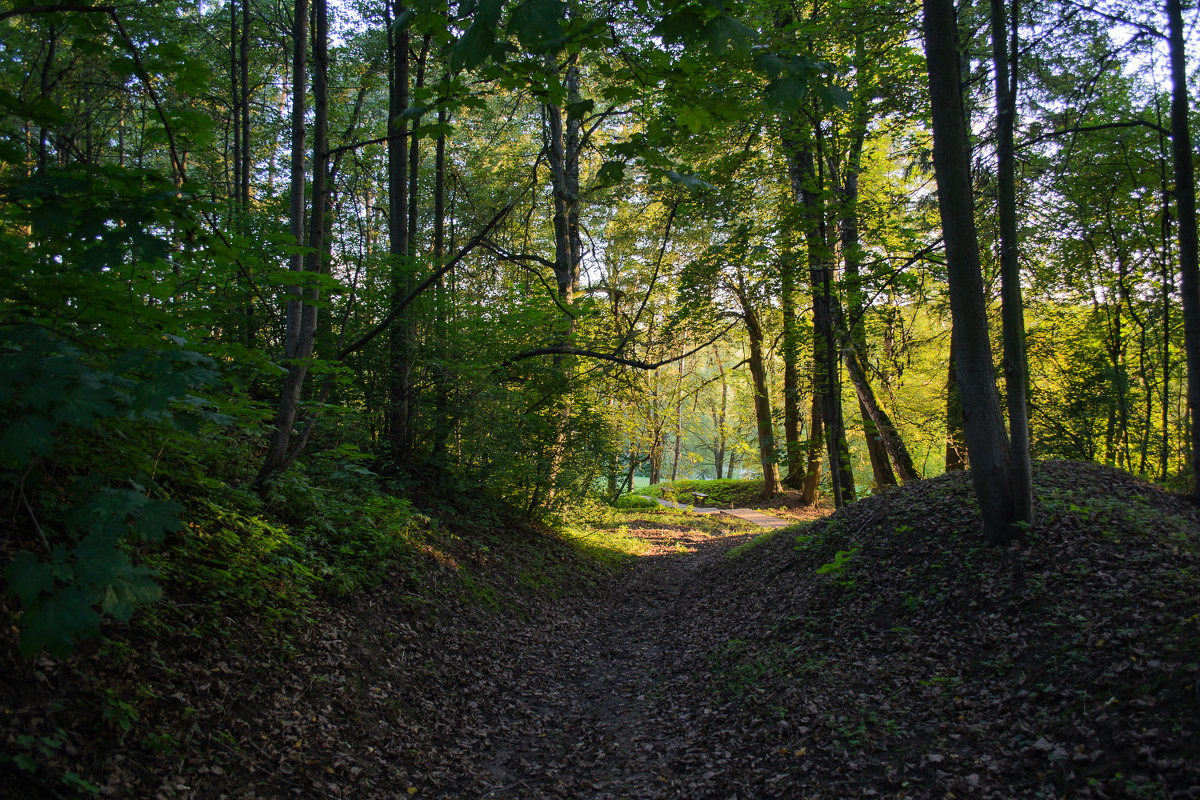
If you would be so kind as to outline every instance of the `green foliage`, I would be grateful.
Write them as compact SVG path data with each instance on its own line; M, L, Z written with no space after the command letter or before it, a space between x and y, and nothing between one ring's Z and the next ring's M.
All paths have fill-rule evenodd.
M659 505L654 499L638 494L628 494L617 498L612 504L616 508L626 510L631 510L654 509Z
M828 574L833 575L840 575L844 574L854 554L858 552L859 548L855 547L848 550L838 550L835 554L833 560L822 565L816 569L816 573L824 575Z
M675 500L680 503L724 507L733 507L749 505L762 498L763 482L759 480L722 479L720 480L679 480L672 483L664 483L639 489L636 493L641 495ZM701 503L696 500L694 493L708 495Z
M40 557L27 548L11 554L5 573L8 595L19 599L22 652L30 656L44 647L55 656L68 655L76 638L97 636L102 614L127 622L137 605L154 601L161 595L152 570L134 565L127 548L137 543L157 543L182 527L177 516L181 508L150 481L139 483L108 472L111 465L97 462L89 449L110 447L114 441L151 430L175 431L212 415L191 391L202 388L215 376L209 360L176 341L164 341L158 349L124 348L93 355L42 328L28 323L0 331L0 368L6 380L0 407L4 414L1 473L17 490L24 517L29 521L25 542L41 550Z
M189 345L161 304L168 296L152 276L172 255L174 229L188 218L181 192L153 172L105 165L55 168L2 187L8 196L0 228L0 254L9 266L0 276L0 294L7 299L0 316L0 478L11 488L12 515L23 523L4 551L6 594L18 600L21 651L29 656L44 648L60 658L72 652L76 639L97 636L104 616L127 622L136 606L154 601L162 594L151 569L134 565L133 548L157 545L182 527L178 517L181 507L155 479L151 448L185 447L192 431L226 420L203 395L218 377L215 362Z

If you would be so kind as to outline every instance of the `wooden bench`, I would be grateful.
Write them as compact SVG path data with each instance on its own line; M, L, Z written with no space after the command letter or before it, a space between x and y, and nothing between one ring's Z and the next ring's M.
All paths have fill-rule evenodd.
M692 492L696 502L695 503L696 506L703 506L705 501L709 496L708 494L697 492Z

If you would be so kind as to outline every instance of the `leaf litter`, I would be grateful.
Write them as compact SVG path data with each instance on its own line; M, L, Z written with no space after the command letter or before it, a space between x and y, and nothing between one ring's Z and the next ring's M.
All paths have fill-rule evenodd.
M1112 469L1072 463L1046 463L1036 469L1039 525L1020 549L987 549L965 473L918 482L860 502L825 519L787 529L729 557L754 534L665 514L632 515L627 533L647 542L646 554L602 576L579 567L576 590L564 596L515 589L522 566L492 553L499 608L398 575L372 591L324 601L290 636L246 620L231 641L194 636L182 627L130 634L131 649L120 660L94 650L69 661L19 661L5 649L1 726L9 757L0 768L0 797L61 797L72 773L104 796L175 798L645 798L1200 798L1200 598L1200 516L1189 502ZM447 566L431 583L454 586L457 573ZM13 768L20 754L36 762L34 771ZM565 546L538 558L572 559Z

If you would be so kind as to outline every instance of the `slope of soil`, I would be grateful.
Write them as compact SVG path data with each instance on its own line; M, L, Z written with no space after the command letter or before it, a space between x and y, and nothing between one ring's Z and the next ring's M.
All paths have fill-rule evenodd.
M865 501L821 521L755 538L743 527L658 512L631 512L618 528L644 542L644 554L615 572L567 597L478 589L502 613L420 592L399 577L372 593L329 604L281 651L259 636L227 648L179 633L145 640L120 663L94 655L69 664L3 665L18 674L3 698L7 748L36 761L37 772L0 778L0 795L64 797L74 772L106 796L202 798L666 798L995 797L1199 797L1200 609L1196 589L1200 519L1192 505L1121 473L1090 465L1045 464L1035 474L1041 524L1024 549L984 549L968 481L964 474L920 482Z

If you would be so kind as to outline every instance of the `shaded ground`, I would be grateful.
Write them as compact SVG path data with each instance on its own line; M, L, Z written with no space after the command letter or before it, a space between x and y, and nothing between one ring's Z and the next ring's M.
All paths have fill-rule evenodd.
M1123 474L1091 465L1047 464L1036 475L1041 526L1025 549L982 548L969 482L963 474L925 481L858 504L828 519L757 538L709 519L652 513L628 515L620 529L649 543L645 556L567 598L538 595L497 615L474 604L439 603L437 614L400 582L329 608L304 631L289 654L271 657L269 643L226 649L184 635L153 641L155 658L131 654L120 668L94 657L66 668L46 660L21 673L21 692L7 691L4 722L10 749L21 731L64 739L38 768L43 787L69 766L109 796L181 798L568 798L572 800L896 797L909 798L1200 798L1200 516L1191 504ZM0 797L72 796L60 788L42 792L0 778ZM123 734L117 698L139 715ZM81 669L94 686L89 696L77 686Z
M481 712L472 729L440 757L464 773L452 796L502 798L583 797L605 798L674 796L676 788L698 781L709 782L704 773L688 775L686 760L707 761L709 742L697 741L695 719L718 714L719 699L705 696L693 678L713 648L727 639L728 627L699 624L713 600L707 579L729 548L752 537L752 533L712 537L681 525L673 527L630 529L630 533L653 541L654 549L599 592L570 602L531 624L505 635L488 669L495 685L505 687L500 697L478 692Z

